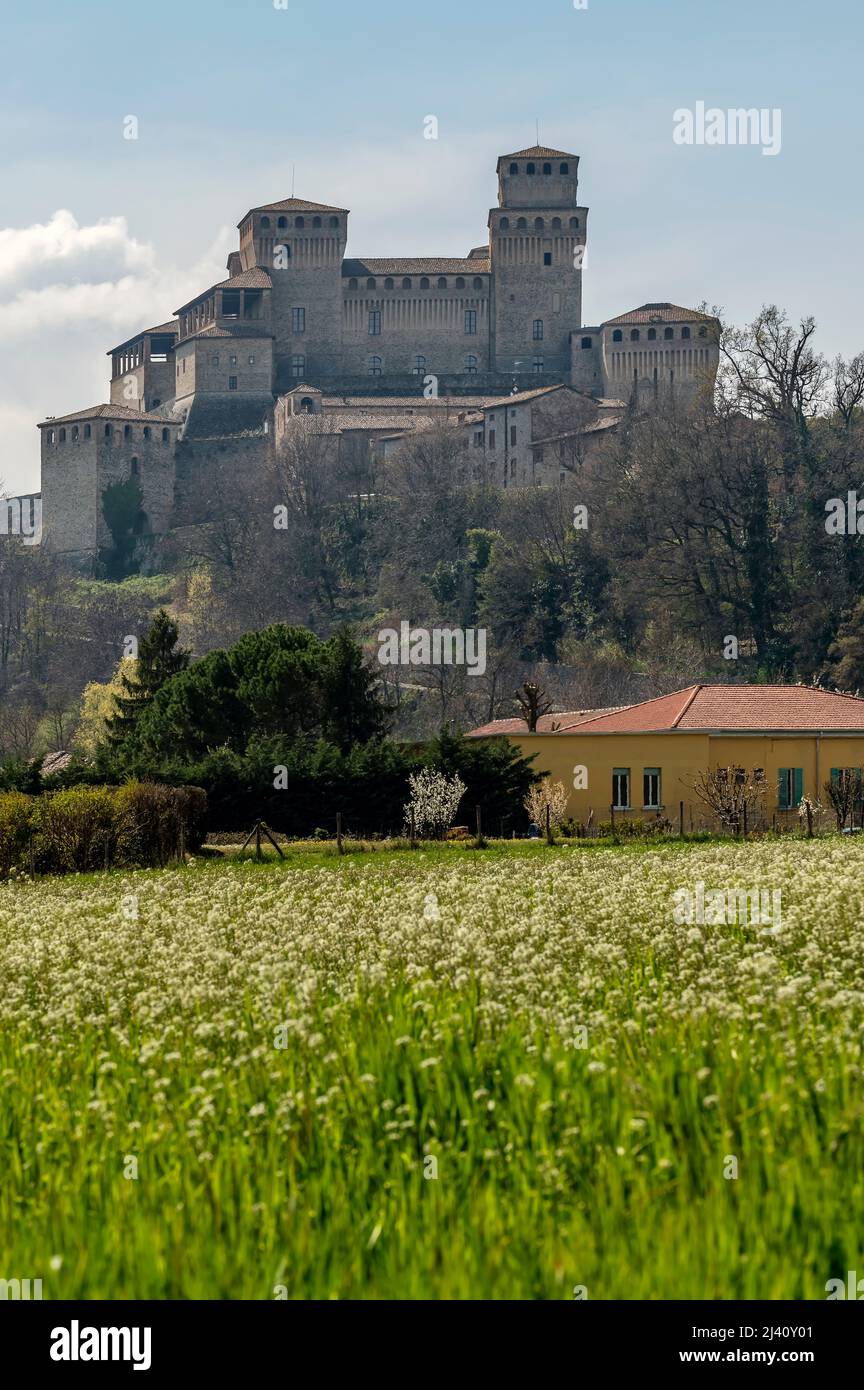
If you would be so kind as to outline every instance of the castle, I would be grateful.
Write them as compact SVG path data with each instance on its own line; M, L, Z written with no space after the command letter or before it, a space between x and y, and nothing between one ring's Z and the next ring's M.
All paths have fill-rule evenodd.
M490 210L488 242L463 257L347 258L348 210L293 197L251 209L239 222L239 249L229 254L226 278L179 307L174 318L138 332L111 350L110 402L42 422L42 509L44 541L58 551L86 558L111 542L101 495L114 482L137 478L142 498L138 528L143 535L164 536L179 519L195 522L187 504L195 482L225 488L235 474L260 467L301 415L317 417L315 427L336 436L340 447L386 453L413 431L443 418L464 428L466 446L479 451L489 477L503 487L556 482L562 474L556 461L575 433L589 437L613 425L631 398L661 391L688 393L717 374L719 323L709 314L668 303L650 303L593 327L582 325L582 275L589 212L578 200L578 156L538 145L498 159L498 206Z

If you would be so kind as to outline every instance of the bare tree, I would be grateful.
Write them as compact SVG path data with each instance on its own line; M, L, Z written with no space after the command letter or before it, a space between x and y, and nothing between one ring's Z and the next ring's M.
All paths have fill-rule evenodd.
M535 682L526 681L520 690L516 692L515 699L528 726L528 731L535 734L540 718L551 711L553 707L552 702Z
M861 806L864 787L860 770L856 769L839 769L837 778L827 780L824 784L824 791L827 802L835 813L838 830L842 830L850 817L854 818L855 809Z
M756 768L746 769L734 765L726 768L709 769L699 773L688 785L700 801L713 812L716 817L737 835L743 829L745 815L752 824L753 818L750 813L755 811L759 817L764 809L766 786L763 770Z

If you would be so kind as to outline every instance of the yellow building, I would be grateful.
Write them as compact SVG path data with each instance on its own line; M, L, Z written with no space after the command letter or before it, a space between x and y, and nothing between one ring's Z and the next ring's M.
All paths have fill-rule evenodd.
M684 830L712 826L712 813L693 790L699 775L718 768L758 769L766 785L761 824L793 824L802 795L827 805L824 785L846 768L859 772L864 766L864 699L804 686L696 685L682 691L618 709L571 712L543 716L533 734L522 719L498 720L471 731L468 738L508 737L525 755L536 754L533 767L569 789L568 816L580 822L668 819L677 827L683 810Z

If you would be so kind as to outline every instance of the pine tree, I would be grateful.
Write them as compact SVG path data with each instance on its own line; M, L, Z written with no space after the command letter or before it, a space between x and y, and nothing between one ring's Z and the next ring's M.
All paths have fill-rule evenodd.
M131 672L120 675L120 693L114 695L115 713L107 722L110 743L115 746L125 742L134 732L138 718L156 694L171 677L186 669L189 663L189 652L178 646L179 627L164 609L160 609L144 637L140 640L137 659Z

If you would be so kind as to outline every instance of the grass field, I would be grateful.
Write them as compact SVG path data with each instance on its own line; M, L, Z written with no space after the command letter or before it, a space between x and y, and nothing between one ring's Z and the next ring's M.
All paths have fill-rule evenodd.
M860 1218L864 1202L864 846L839 839L639 848L547 848L544 844L290 861L286 865L215 862L171 870L0 884L0 1278L43 1279L44 1298L486 1298L621 1298L826 1298L825 1281L864 1267ZM782 889L782 927L676 924L673 893L701 881L711 888Z

